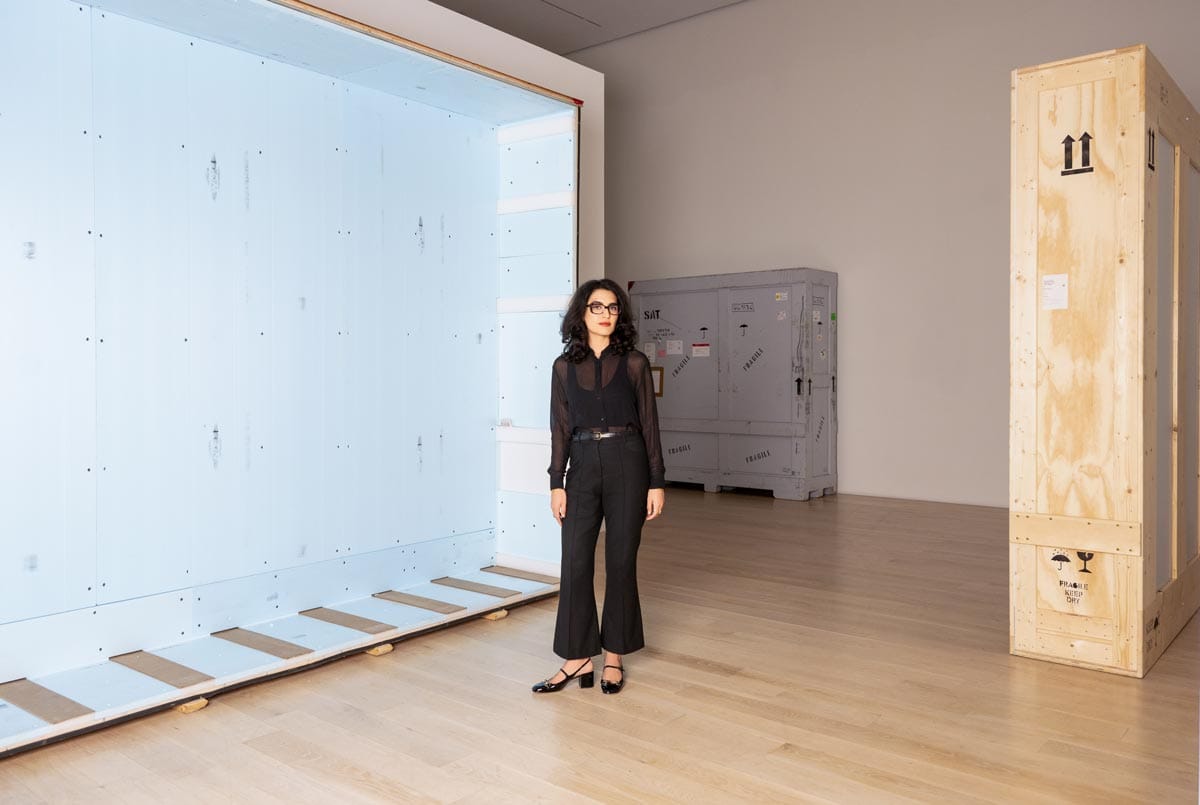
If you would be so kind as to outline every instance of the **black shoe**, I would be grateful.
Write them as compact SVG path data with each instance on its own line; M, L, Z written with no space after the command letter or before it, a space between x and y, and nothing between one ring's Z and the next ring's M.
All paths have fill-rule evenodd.
M625 681L624 676L623 667L619 665L604 665L605 669L612 668L621 671L621 679L616 682L610 682L604 679L602 674L601 683L601 689L604 694L618 694L622 689Z
M583 675L583 669L591 666L590 659L584 662L573 674L566 674L564 667L559 670L565 675L561 681L555 683L547 679L533 685L531 690L535 693L544 693L557 692L566 686L572 680L578 677L581 688L590 688L594 686L594 667Z

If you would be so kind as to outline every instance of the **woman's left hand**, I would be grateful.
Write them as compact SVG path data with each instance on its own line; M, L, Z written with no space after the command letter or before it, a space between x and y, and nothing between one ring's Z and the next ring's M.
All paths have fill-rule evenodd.
M663 510L665 499L665 489L657 488L648 490L646 510L646 520L652 520L659 516Z

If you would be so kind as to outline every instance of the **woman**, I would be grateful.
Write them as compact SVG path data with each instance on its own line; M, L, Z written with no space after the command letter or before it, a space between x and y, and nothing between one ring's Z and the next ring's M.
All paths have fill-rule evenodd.
M573 296L560 327L565 350L553 365L551 400L552 455L550 468L551 510L562 531L561 583L553 651L567 661L554 676L532 686L536 693L556 692L578 677L582 688L594 685L593 656L604 650L601 691L618 694L624 685L623 656L645 646L636 578L636 560L643 522L661 515L664 503L664 471L654 392L648 357L635 349L637 335L624 291L610 279L586 281ZM603 617L598 624L593 580L596 543L602 519L606 527L605 557L606 583Z

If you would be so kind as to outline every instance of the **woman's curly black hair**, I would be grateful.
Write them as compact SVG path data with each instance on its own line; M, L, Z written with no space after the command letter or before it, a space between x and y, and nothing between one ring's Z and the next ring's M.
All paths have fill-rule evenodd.
M563 354L570 363L581 363L592 353L588 344L588 335L584 319L588 300L593 292L599 289L613 292L621 309L610 340L610 349L618 355L627 354L635 348L637 341L637 330L633 323L628 295L614 280L603 278L586 282L578 288L567 307L561 327L561 334L564 345Z

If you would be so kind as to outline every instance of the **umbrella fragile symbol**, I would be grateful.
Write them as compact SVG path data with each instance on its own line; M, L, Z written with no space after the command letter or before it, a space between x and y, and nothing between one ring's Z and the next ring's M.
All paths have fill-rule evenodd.
M1051 559L1051 561L1059 563L1059 569L1061 572L1064 562L1070 563L1070 558L1063 553L1058 551Z

